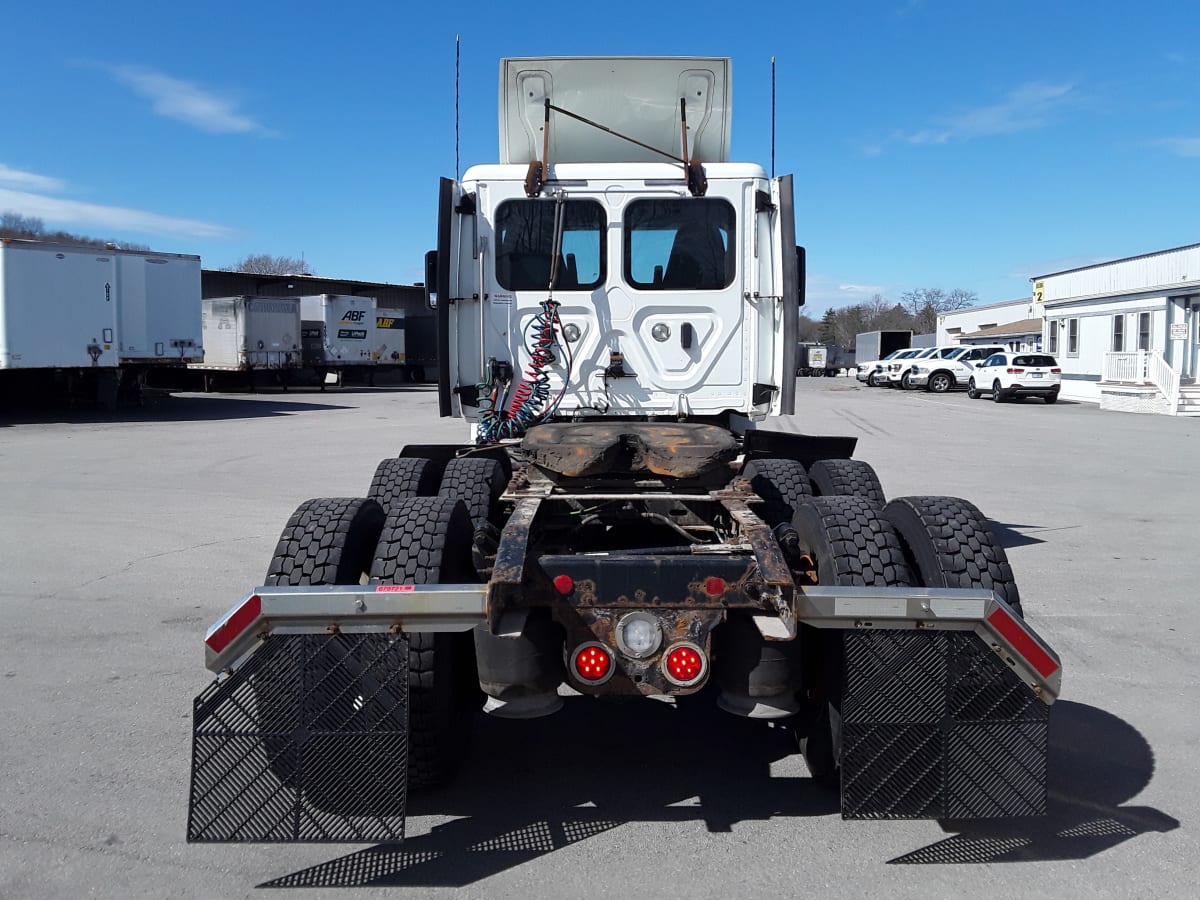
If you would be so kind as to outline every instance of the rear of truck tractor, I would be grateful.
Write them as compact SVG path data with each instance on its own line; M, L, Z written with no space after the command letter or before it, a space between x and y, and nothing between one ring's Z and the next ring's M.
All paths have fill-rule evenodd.
M515 718L549 715L583 695L680 696L705 689L726 713L788 722L817 785L838 790L845 818L964 818L1039 814L1045 811L1048 711L1059 690L1059 661L1023 620L1013 573L980 512L966 501L939 496L886 499L870 466L846 457L813 457L853 443L760 431L740 441L713 425L627 423L535 427L512 453L446 457L447 448L413 446L380 464L366 498L309 500L297 510L282 534L264 584L213 626L206 639L209 667L222 674L195 702L190 841L393 841L402 839L406 791L443 785L466 753L479 711Z
M1048 712L1060 689L1058 658L1025 622L1011 569L983 514L966 500L931 496L887 499L872 467L852 457L855 439L796 435L769 427L773 417L795 413L796 332L804 284L804 254L795 244L791 178L728 160L730 83L728 59L503 60L500 161L441 182L437 249L427 256L427 289L438 316L439 410L469 422L472 442L459 446L411 444L379 465L365 497L309 500L288 520L264 581L213 626L205 638L208 667L219 677L195 702L189 841L396 841L402 839L407 791L446 783L466 753L478 715L534 718L595 697L708 696L727 714L778 721L792 729L818 789L834 788L846 818L1019 816L1045 811ZM629 116L620 111L631 95L643 101Z

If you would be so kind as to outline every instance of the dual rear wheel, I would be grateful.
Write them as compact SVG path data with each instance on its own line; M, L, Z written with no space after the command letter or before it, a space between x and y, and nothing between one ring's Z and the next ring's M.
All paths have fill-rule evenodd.
M892 587L967 588L992 590L1020 616L1022 609L1016 583L1004 550L985 517L973 504L959 498L930 496L896 498L885 505L882 487L870 466L857 460L825 460L808 467L808 491L792 489L802 464L792 460L765 460L749 462L743 472L774 516L785 501L792 505L791 525L798 539L798 556L807 570L797 574L797 583L850 587L881 586ZM842 632L803 627L806 692L803 717L796 730L800 749L815 780L832 788L840 781L841 736Z

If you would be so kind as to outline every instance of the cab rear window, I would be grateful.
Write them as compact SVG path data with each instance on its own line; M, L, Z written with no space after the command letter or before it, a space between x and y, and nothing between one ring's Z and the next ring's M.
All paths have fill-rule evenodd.
M736 264L734 233L736 216L733 206L726 201L714 198L696 198L684 199L664 198L631 202L626 209L624 219L624 275L627 283L640 290L721 290L733 283Z

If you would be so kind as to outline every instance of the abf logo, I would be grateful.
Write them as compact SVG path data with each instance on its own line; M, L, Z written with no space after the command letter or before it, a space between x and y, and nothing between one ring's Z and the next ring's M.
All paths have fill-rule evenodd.
M365 310L348 310L343 317L343 321L348 322L361 322L365 315Z

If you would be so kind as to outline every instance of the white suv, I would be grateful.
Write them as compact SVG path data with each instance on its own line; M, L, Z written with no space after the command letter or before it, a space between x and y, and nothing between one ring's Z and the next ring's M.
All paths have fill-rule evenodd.
M968 397L976 399L984 392L990 392L995 403L1011 398L1022 398L1026 396L1039 396L1048 404L1056 402L1060 390L1061 370L1052 355L1039 352L1017 352L1006 351L992 354L975 370L968 383Z
M991 355L1006 350L1001 346L980 346L958 345L949 347L938 348L938 352L918 361L911 367L907 386L914 389L921 388L941 394L957 387L965 388L978 363Z

